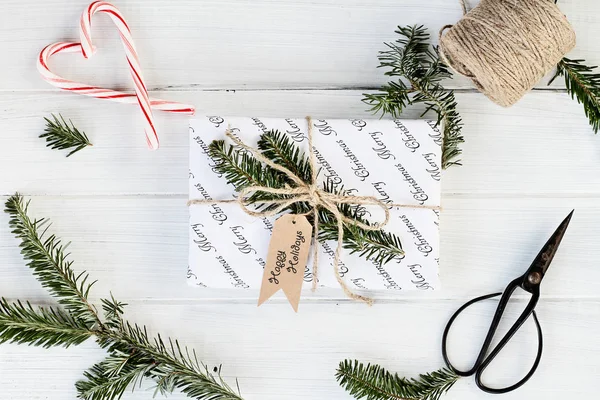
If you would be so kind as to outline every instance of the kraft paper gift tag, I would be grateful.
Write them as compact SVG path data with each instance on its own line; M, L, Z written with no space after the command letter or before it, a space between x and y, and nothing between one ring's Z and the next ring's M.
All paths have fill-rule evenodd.
M313 119L312 123L315 160L321 183L326 181L355 195L376 197L387 204L440 206L441 154L442 134L433 121L420 120ZM215 203L190 206L188 283L198 287L229 288L261 288L275 218L259 218L250 216L234 204ZM408 290L431 291L439 288L438 272L439 254L439 210L390 207L390 221L384 230L400 236L405 254L404 258L382 265L367 261L357 255L343 251L339 265L339 273L352 290L387 290L397 292ZM215 162L208 156L208 147L212 141L226 139L225 132L228 128L247 145L255 147L260 135L272 129L283 132L306 152L308 124L305 118L228 118L216 116L194 118L190 123L189 199L218 200L237 198L235 190L214 168ZM332 270L336 242L319 243L319 287L340 287ZM302 275L303 288L310 288L312 281L312 249ZM364 215L367 220L379 221L383 219L381 210L366 208L372 215Z

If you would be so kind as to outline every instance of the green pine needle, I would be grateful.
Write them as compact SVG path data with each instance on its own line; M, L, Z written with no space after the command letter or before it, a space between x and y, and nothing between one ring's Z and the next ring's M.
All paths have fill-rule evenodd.
M598 66L587 66L583 64L584 60L572 60L564 57L558 64L556 72L549 84L553 82L558 76L563 76L568 94L579 103L583 105L585 114L595 134L600 130L600 73L594 72Z
M154 380L156 384L156 392L165 395L177 389L192 398L199 400L242 400L239 390L232 389L221 377L218 368L216 376L209 372L206 366L199 362L196 352L180 345L178 341L168 338L165 342L159 334L152 339L145 328L125 321L118 334L106 335L98 335L98 342L100 346L107 349L112 357L106 359L105 367L109 367L108 374L112 376L131 375L139 374ZM85 380L78 383L78 388L90 388L94 383L94 367ZM119 371L119 362L114 362L115 358L123 360L123 356L127 356L127 362L128 368L117 373L111 371ZM104 397L81 397L86 400L106 399ZM104 394L116 389L107 385Z
M131 360L135 356L119 355L111 355L101 362L92 366L89 370L84 372L85 380L77 381L76 387L79 399L88 400L107 400L120 399L124 392L131 386L135 388L140 385L148 369L151 368L152 364L144 363L139 365Z
M406 108L415 104L422 104L426 107L421 117L431 112L436 113L436 126L443 128L442 165L444 169L452 165L460 165L460 161L455 159L461 154L460 144L464 142L462 134L462 120L457 111L457 104L453 91L444 89L440 82L452 76L448 69L441 61L436 49L432 49L429 44L430 37L423 26L398 27L396 33L401 36L393 43L386 43L388 50L379 53L380 68L386 68L385 75L399 78L383 86L378 93L364 95L363 101L370 106L373 113L379 113L397 118L403 113Z
M263 186L275 188L296 185L285 174L259 162L248 152L235 146L226 145L223 140L212 142L209 146L209 155L216 162L215 169L220 173L238 190L250 186ZM368 261L384 264L405 257L399 236L381 230L369 231L356 226L344 224L343 246L352 253L357 253ZM287 168L307 183L312 181L312 170L308 158L288 136L278 131L270 131L260 136L258 147L262 154L274 162ZM319 241L337 240L338 234L337 222L333 214L322 207L319 211ZM270 194L258 191L248 199L248 204L254 204L258 209L267 210L273 207L263 203L269 200L290 198L289 196ZM340 204L339 209L344 216L368 224L367 220L362 217L362 209L348 204ZM309 219L312 224L311 207L307 202L298 202L291 205L288 209L292 213L309 214ZM344 193L344 188L337 188L330 182L325 182L324 190L331 193Z
M215 140L209 146L209 156L216 162L219 172L223 173L228 182L232 184L237 190L253 185L262 185L270 187L279 188L283 187L286 183L287 179L284 174L265 165L258 161L247 151L234 146L226 145L223 140Z
M102 304L102 308L104 312L104 316L106 321L105 324L106 326L111 328L116 329L122 328L124 322L122 317L126 303L122 303L116 300L111 293L111 299L101 299Z
M45 308L34 309L29 303L0 301L0 343L9 342L47 347L78 345L93 335L101 347L108 351L108 357L84 373L84 378L76 384L79 398L85 400L118 400L127 388L135 389L144 378L155 380L157 393L168 394L177 389L195 400L242 400L239 390L233 389L222 379L218 368L213 375L198 359L195 353L182 346L175 340L150 337L145 327L130 323L123 319L125 304L118 301L111 295L110 299L101 299L104 318L100 317L95 307L88 302L88 295L93 283L87 283L89 279L87 272L75 273L72 268L72 261L67 260L66 246L54 235L45 235L49 225L46 219L31 219L28 215L28 204L18 193L7 200L5 210L10 216L9 224L13 232L20 241L21 252L36 276L65 309Z
M87 298L90 290L95 282L89 282L89 275L84 271L77 275L72 268L73 261L68 260L69 254L65 252L68 244L64 245L55 235L45 235L50 225L46 218L31 220L27 214L29 203L24 201L21 195L17 194L7 199L5 212L10 215L9 224L13 234L20 240L21 253L36 277L45 288L49 290L52 295L58 298L58 302L62 305L78 320L84 321L89 328L101 324L100 319L94 307L88 303Z
M352 254L357 253L360 257L364 257L368 261L372 261L378 264L383 265L388 263L395 259L400 260L405 255L400 238L394 234L381 229L372 231L362 229L356 225L348 224L344 224L343 248L348 250ZM332 213L326 210L320 210L319 215L319 223L320 231L318 237L321 242L330 240L337 241L338 237L338 231L337 222ZM343 215L349 218L363 223L371 226L370 222L361 216L361 209L352 206L348 204L343 204L338 207ZM326 185L324 190L334 193L340 192Z
M413 399L424 400L437 400L453 386L460 377L448 369L443 369L430 373L420 375L416 378L406 379L387 371L379 365L363 364L357 361L347 360L340 363L336 375L337 382L356 399L375 400L409 400Z
M305 157L299 146L296 146L294 142L284 133L274 130L261 135L257 147L268 159L288 169L295 175L305 182L310 182L312 179L312 169L309 158Z
M70 126L59 113L60 119L55 115L51 113L52 119L44 118L46 122L46 127L43 134L38 137L45 138L47 147L60 150L73 149L68 153L66 157L70 156L88 146L92 146L92 145L85 133L78 130L70 120Z
M55 309L50 307L34 309L28 302L23 304L19 301L11 304L3 297L0 301L0 344L7 342L40 346L47 348L54 346L62 346L66 347L81 344L92 335L85 323L72 317L68 314L59 309Z

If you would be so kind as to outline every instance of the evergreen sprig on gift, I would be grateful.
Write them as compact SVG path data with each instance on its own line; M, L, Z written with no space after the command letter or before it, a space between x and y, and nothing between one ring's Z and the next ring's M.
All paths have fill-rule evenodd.
M387 371L379 365L363 364L357 361L346 360L340 363L336 375L339 384L353 396L357 399L374 400L437 400L453 386L460 377L448 369L443 369L430 373L420 375L416 378L409 379L400 377Z
M103 316L87 299L93 283L88 283L89 275L85 272L75 273L65 247L55 235L46 235L50 225L46 219L31 219L28 214L28 203L18 194L8 198L5 211L11 216L9 223L12 231L20 241L21 252L37 279L58 300L59 306L35 308L28 303L10 302L4 298L0 302L0 343L9 342L47 347L77 345L92 337L108 352L107 357L84 373L84 379L76 383L78 398L85 400L110 400L119 399L127 388L136 389L145 378L155 381L156 393L167 394L176 389L197 400L242 400L239 390L233 390L221 377L219 368L212 373L198 359L195 352L181 346L178 341L157 336L152 338L145 327L124 320L123 313L126 305L112 298L101 300Z
M436 123L443 131L442 166L446 168L452 165L461 165L456 159L461 153L460 144L464 142L462 134L462 120L457 111L457 103L452 90L447 90L441 85L441 81L452 76L446 66L440 59L437 49L431 48L429 41L430 37L423 26L398 27L396 32L401 37L392 43L385 43L389 50L380 52L378 56L380 63L379 67L386 69L385 75L396 78L382 87L379 93L365 94L363 101L370 106L372 112L384 115L388 114L395 118L399 117L407 107L417 104L423 104L425 109L421 116L426 116L431 110L436 116Z
M225 177L238 191L249 186L262 186L274 188L283 188L287 185L294 187L295 183L283 173L261 163L247 151L234 145L228 145L221 140L211 142L209 149L209 155L216 164L215 169ZM344 224L343 246L351 252L377 263L384 264L394 259L402 259L404 254L399 236L380 230L369 231L352 224ZM264 156L276 163L285 167L309 185L312 180L312 168L308 158L284 133L275 130L262 134L258 142L258 148ZM322 241L338 239L337 221L332 212L319 207L319 234L318 239ZM269 200L290 198L286 195L278 195L257 191L248 200L248 204L254 204L257 208L267 210L274 205L264 204ZM364 207L341 203L338 208L345 217L371 225L364 217L365 211ZM308 213L311 220L312 206L306 202L296 202L289 206L289 212L301 214ZM331 193L345 194L344 189L336 187L328 180L324 185L324 190Z
M85 133L77 129L70 120L70 126L61 115L58 116L51 114L52 119L48 118L44 118L46 122L45 132L38 137L45 138L47 147L60 150L73 149L65 156L68 157L88 146L92 146L92 144Z

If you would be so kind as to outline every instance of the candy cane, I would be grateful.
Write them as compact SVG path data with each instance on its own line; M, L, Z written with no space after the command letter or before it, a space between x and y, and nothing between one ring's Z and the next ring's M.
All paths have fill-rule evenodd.
M148 145L151 149L157 149L159 145L152 109L188 115L193 115L195 111L194 106L163 100L150 98L146 86L142 77L140 65L129 27L118 9L108 2L96 1L89 5L82 14L80 21L80 43L68 42L59 42L48 45L41 52L37 61L37 69L45 80L52 85L61 89L88 96L122 103L135 104L139 105L144 116L146 138ZM124 47L131 74L135 85L135 93L128 93L120 92L80 83L65 79L51 72L48 66L48 61L51 56L58 53L81 52L86 59L93 55L94 49L91 38L91 18L97 12L103 12L108 14L117 27Z

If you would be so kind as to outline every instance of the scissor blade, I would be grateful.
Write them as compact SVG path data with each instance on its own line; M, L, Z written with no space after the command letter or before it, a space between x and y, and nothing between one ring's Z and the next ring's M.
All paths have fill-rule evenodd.
M530 270L541 268L543 278L546 272L553 259L564 236L574 212L574 209L562 222L544 246L532 264Z

